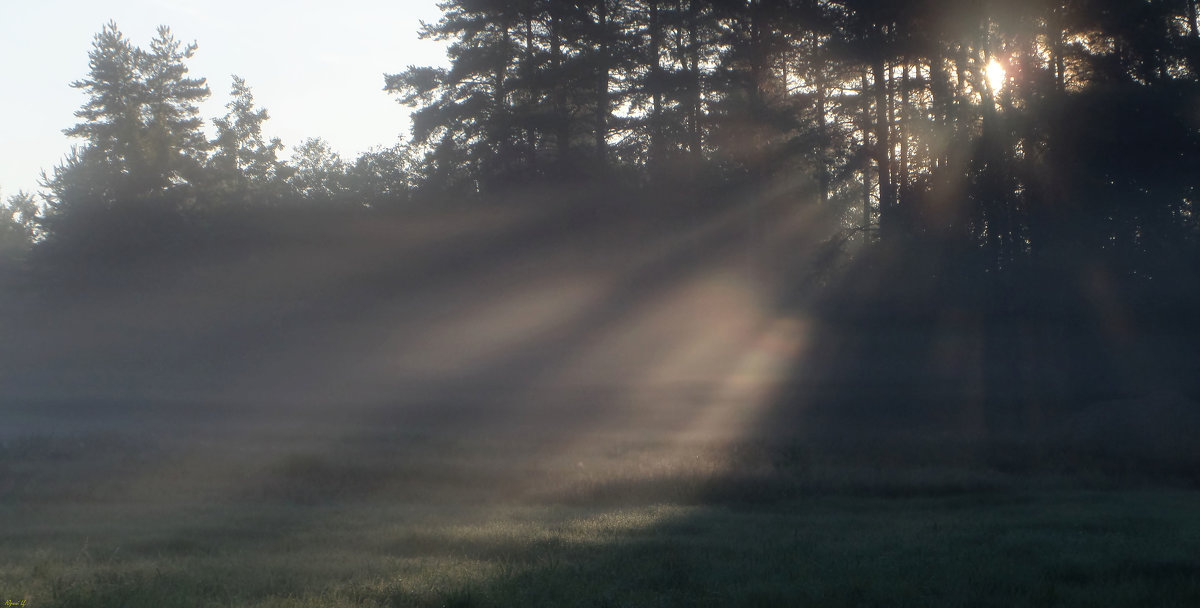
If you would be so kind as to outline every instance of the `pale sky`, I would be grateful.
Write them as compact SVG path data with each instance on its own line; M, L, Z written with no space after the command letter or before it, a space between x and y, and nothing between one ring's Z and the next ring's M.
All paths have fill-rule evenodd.
M438 42L417 40L419 20L435 21L440 14L435 0L295 0L288 2L260 2L252 0L4 0L0 13L0 169L0 194L4 199L22 189L34 192L42 168L49 172L77 141L62 135L62 130L78 122L73 114L87 99L81 91L69 87L69 83L87 75L92 38L110 20L115 20L120 30L136 45L147 47L159 24L169 25L178 40L199 43L197 53L189 63L191 77L206 77L213 94L200 110L207 123L224 113L233 73L245 78L259 107L268 109L267 135L281 138L288 152L308 137L323 137L348 161L372 146L391 144L408 135L408 110L383 91L384 74L402 71L406 66L444 64L444 48Z

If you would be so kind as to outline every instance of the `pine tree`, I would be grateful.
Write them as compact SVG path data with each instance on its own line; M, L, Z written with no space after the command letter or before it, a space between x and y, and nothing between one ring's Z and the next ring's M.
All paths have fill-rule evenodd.
M279 138L266 139L263 133L263 125L270 118L266 109L256 108L253 93L243 78L235 75L232 79L231 99L226 105L227 111L224 117L215 119L216 137L211 143L212 154L208 161L212 179L216 181L214 197L220 202L253 203L279 194L279 187L287 176L286 166L278 159L278 152L284 147Z
M71 204L70 194L88 194L83 197L109 204L161 195L169 191L186 191L189 184L197 180L207 146L196 104L210 94L204 79L189 78L185 61L194 55L196 44L182 46L165 26L160 27L147 52L133 45L124 36L112 21L95 36L89 58L89 76L70 85L85 92L90 98L75 115L84 120L63 132L86 141L49 179L55 205Z
M447 176L457 182L489 184L512 171L517 161L514 146L515 134L510 91L517 46L514 34L518 19L518 2L514 0L450 1L443 6L444 15L438 23L425 26L421 34L425 38L453 41L449 50L452 66L447 70L411 66L403 73L387 75L385 90L400 96L401 102L417 108L413 115L413 141L427 148L427 162L438 167L430 172Z
M183 210L195 204L198 195L196 185L204 181L202 162L207 146L196 104L209 94L203 79L189 78L185 61L194 55L196 44L182 46L164 26L145 51L131 44L111 21L95 36L89 56L89 76L70 84L88 95L88 100L76 114L82 121L63 132L83 140L43 182L50 191L44 224L47 240L95 251L113 252L128 249L141 240L143 244L157 246L170 243L169 233L181 224Z
M121 33L114 22L110 22L94 37L92 49L89 53L89 74L86 78L72 82L70 86L86 93L90 99L74 114L83 121L64 131L65 135L84 139L86 143L72 154L55 172L54 178L49 182L58 200L84 183L96 198L110 202L120 196L128 196L133 190L130 181L137 168L145 164L139 140L142 127L141 105L145 95L138 74L138 51Z
M205 158L208 143L202 129L203 124L197 105L211 94L204 78L189 78L185 60L192 58L197 48L195 43L183 46L166 26L159 26L156 36L151 42L148 50L137 52L139 81L144 92L143 106L145 144L149 163L146 169L146 182L164 189L182 183L195 181Z

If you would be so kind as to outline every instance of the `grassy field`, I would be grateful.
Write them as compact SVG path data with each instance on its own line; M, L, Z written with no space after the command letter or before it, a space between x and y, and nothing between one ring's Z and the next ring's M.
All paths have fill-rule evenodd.
M208 430L172 435L160 429L9 436L0 450L0 600L39 607L318 606L1188 606L1200 605L1200 493L1183 485L1149 485L1103 476L1015 476L978 467L885 467L823 460L801 446L694 439L671 441L621 431L564 446L548 432L471 435L305 425L263 433Z
M741 213L713 213L656 237L650 225L562 231L563 210L509 209L326 226L318 215L278 234L275 245L239 249L189 264L147 260L1 302L0 351L0 602L38 607L305 606L1200 606L1200 408L1182 393L1069 407L1060 400L1088 379L1054 334L1043 342L960 315L861 324L853 309L831 316L781 306L738 236L747 224ZM815 223L780 222L777 246L792 253ZM1042 347L1053 364L993 368L987 357L1013 362ZM1164 352L1191 349L1175 339Z

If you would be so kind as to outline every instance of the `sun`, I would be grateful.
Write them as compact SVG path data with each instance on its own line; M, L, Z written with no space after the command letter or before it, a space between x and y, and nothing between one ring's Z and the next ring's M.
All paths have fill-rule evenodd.
M990 89L993 93L999 92L1005 85L1007 74L1005 67L1000 62L992 58L985 69L987 81Z

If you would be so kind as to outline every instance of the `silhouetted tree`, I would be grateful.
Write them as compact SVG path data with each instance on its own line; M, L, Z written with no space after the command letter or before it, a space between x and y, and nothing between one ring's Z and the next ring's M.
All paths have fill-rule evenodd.
M310 201L323 203L336 202L346 202L348 165L331 147L328 142L320 138L309 138L295 148L291 160L295 172L287 179L287 184L302 197Z
M365 206L381 209L394 208L408 201L414 187L415 160L409 147L402 145L395 145L390 147L372 149L360 155L346 173L346 183L352 197Z
M215 119L216 137L212 143L212 153L208 161L213 185L209 196L216 204L236 202L242 204L270 202L281 196L283 185L289 174L287 166L278 159L278 152L284 148L279 138L265 139L262 127L269 117L266 109L256 108L252 91L243 79L234 75L230 100L224 117Z
M445 14L438 23L425 26L421 37L452 41L449 49L452 65L448 70L412 66L404 72L387 76L385 90L400 95L401 102L416 108L413 114L413 141L427 146L427 162L437 167L433 171L446 180L479 184L504 173L514 161L514 124L510 110L509 79L517 47L513 34L517 21L517 1L447 2L443 8ZM462 152L452 154L451 148Z
M111 230L112 236L130 243L155 232L154 225L179 221L171 216L196 201L195 183L202 181L203 160L208 146L196 104L210 94L202 79L189 78L185 61L194 55L196 44L182 46L165 26L159 28L147 51L136 47L110 22L96 35L89 57L89 76L70 85L87 93L89 99L75 115L84 120L64 132L85 140L44 181L50 191L44 227L49 238L76 231L94 231L103 243L110 239L99 235ZM103 215L118 206L123 208L120 213Z
M137 168L144 165L139 137L143 124L141 106L144 95L138 72L138 51L123 35L111 21L95 36L89 56L89 74L87 78L71 83L71 87L82 90L90 96L85 105L74 114L84 120L64 132L68 135L84 139L87 143L76 151L58 168L49 184L58 201L71 200L71 190L84 184L94 197L109 201L135 191L129 182L135 177Z
M20 191L8 197L7 201L0 207L0 276L8 269L20 263L31 247L37 235L37 226L39 207L33 195Z
M567 174L573 158L637 169L652 179L715 162L733 176L759 184L809 174L819 199L857 208L853 223L866 232L883 227L883 238L936 237L979 248L991 272L1031 257L1049 233L1037 224L1053 215L1055 193L1075 188L1043 155L1063 135L1054 123L1072 98L1127 84L1151 89L1150 97L1188 98L1182 82L1195 82L1195 2L1150 2L1030 0L996 3L931 0L921 3L874 0L639 0L631 3L511 1L447 2L443 19L424 34L452 42L449 70L415 67L388 79L388 89L414 108L414 141L428 151L423 183L459 184L472 192L505 180ZM993 87L987 74L994 61L1008 73L1002 86Z
M159 25L156 36L151 41L148 50L137 52L139 77L145 96L142 102L144 124L142 131L148 164L145 170L145 180L161 189L175 187L196 182L204 162L209 144L202 129L203 122L197 105L211 94L204 78L189 78L185 60L192 58L198 46L194 43L184 45L176 40L168 27Z

